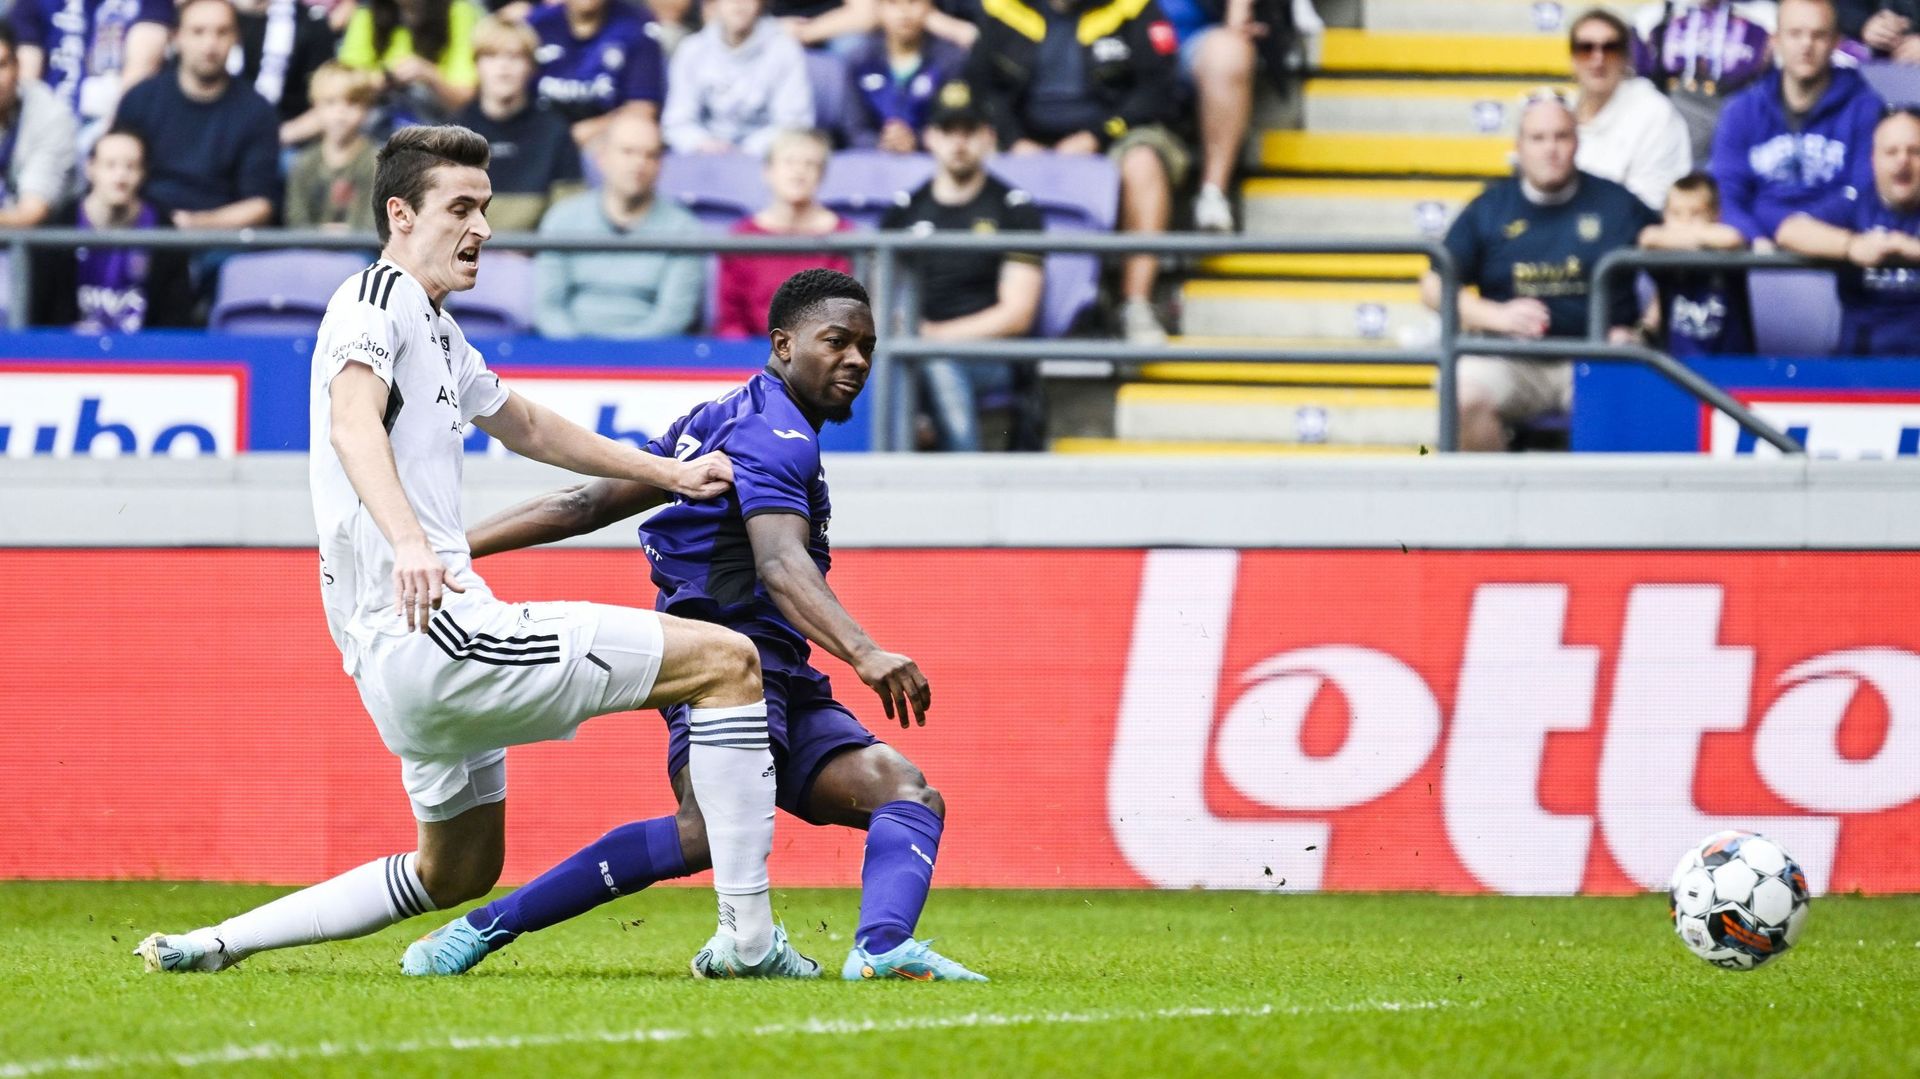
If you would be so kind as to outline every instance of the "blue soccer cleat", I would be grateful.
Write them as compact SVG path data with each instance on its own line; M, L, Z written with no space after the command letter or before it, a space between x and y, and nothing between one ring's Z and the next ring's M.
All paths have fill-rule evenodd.
M475 928L464 915L413 942L404 953L401 964L402 973L411 976L447 976L463 974L479 964L492 950L489 944L492 935Z
M772 947L762 960L754 964L746 964L738 959L733 939L717 933L693 958L689 966L695 978L780 978L811 979L820 977L821 967L817 962L805 956L792 947L783 926L775 926Z
M900 979L919 981L944 981L989 982L987 977L972 971L932 950L931 941L921 942L910 937L892 950L876 955L868 953L861 941L852 948L843 967L842 978L849 981Z

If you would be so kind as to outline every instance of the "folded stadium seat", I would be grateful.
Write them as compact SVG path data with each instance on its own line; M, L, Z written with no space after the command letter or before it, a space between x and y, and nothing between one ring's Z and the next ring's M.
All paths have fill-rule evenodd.
M749 216L767 204L771 197L762 179L762 163L752 155L734 154L669 154L664 157L656 187L658 191L678 201L706 225L724 230L740 219Z
M1838 343L1841 314L1832 273L1825 270L1755 270L1749 272L1749 288L1754 321L1756 351L1764 355L1791 356L1815 356L1831 354Z
M925 183L934 170L931 159L925 154L898 154L875 150L848 150L835 153L830 159L819 195L819 202L863 228L876 228L898 193L910 191Z
M284 250L234 254L220 266L216 295L209 317L210 331L255 335L310 335L317 331L331 297L345 279L364 268L373 260L367 255L349 252L302 250Z
M1861 65L1859 71L1873 89L1888 103L1894 105L1908 105L1920 103L1920 67L1904 63L1884 62Z
M1027 191L1041 211L1048 228L1073 227L1111 232L1117 220L1119 177L1117 169L1105 156L1089 155L1024 154L996 156L989 169L1009 184Z
M813 99L815 116L814 127L825 132L836 133L842 130L848 105L849 75L845 60L827 49L815 48L805 52L807 74Z
M483 259L475 289L449 294L446 308L458 321L462 331L469 339L524 335L532 332L536 291L533 257L517 252L491 252Z

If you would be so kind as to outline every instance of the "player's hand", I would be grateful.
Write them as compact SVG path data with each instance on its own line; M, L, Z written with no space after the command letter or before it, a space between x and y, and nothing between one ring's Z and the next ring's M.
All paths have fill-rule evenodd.
M876 649L857 658L854 669L862 681L879 695L888 718L897 719L903 729L909 726L909 712L918 725L925 726L925 712L931 707L930 685L913 660L906 656Z
M671 487L672 492L690 501L702 501L723 495L732 485L733 475L730 461L722 451L714 451L681 463Z
M409 631L426 632L432 613L441 607L443 595L447 592L465 592L463 587L423 537L416 541L402 544L395 552L394 583L395 604Z

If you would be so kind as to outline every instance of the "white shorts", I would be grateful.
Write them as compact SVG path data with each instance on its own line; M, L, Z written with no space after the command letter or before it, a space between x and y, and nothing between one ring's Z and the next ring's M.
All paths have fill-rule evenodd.
M1456 385L1460 396L1490 400L1500 418L1510 423L1520 423L1548 413L1568 410L1571 406L1573 386L1573 365L1571 361L1533 361L1483 355L1461 355L1456 363Z
M482 597L457 600L432 616L428 632L380 636L362 651L355 684L387 747L402 759L402 778L418 820L444 820L505 797L504 748L512 745L572 738L579 724L593 716L637 709L651 693L665 649L660 617L652 611L580 602L507 603Z

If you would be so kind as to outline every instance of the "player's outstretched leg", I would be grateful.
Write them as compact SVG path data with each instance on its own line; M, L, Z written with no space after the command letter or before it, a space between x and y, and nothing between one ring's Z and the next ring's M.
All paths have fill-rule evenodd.
M176 973L219 971L261 951L363 936L407 918L484 895L497 880L503 852L504 801L475 806L449 820L420 823L420 851L384 857L215 925L180 934L152 934L135 949L149 971Z
M912 936L928 897L943 827L945 803L916 767L890 746L879 744L838 754L822 769L809 796L809 809L818 819L867 829L860 921L841 975L847 980L902 979L921 981L985 981L989 979L942 955Z

